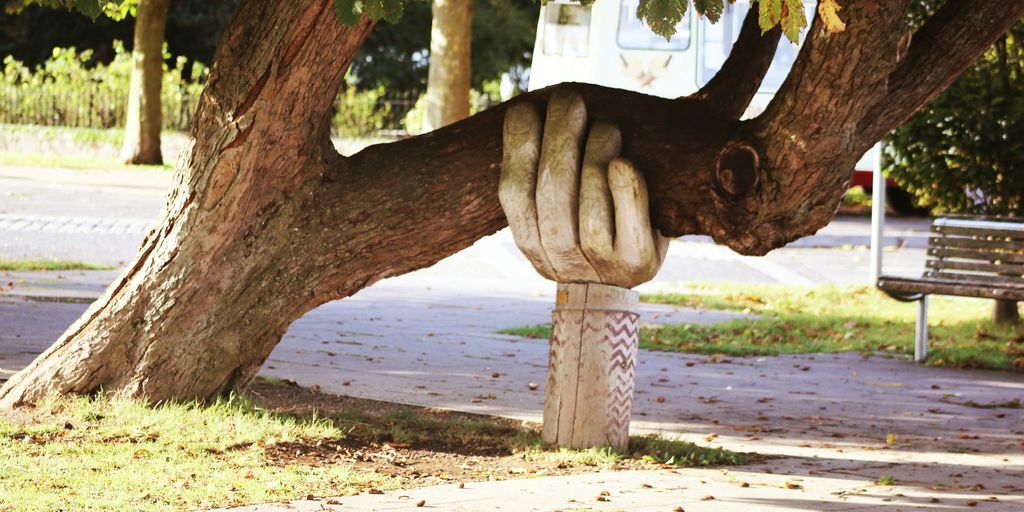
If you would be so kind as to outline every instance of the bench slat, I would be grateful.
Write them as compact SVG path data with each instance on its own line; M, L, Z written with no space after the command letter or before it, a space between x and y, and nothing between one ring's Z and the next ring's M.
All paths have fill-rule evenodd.
M941 217L934 220L932 226L933 230L943 232L957 232L980 233L986 231L993 231L1006 233L1005 236L1018 237L1024 233L1024 223L1017 219L1003 218L975 219Z
M923 274L923 278L927 278L944 279L982 284L990 286L1005 287L1017 287L1024 288L1024 279L1009 276L1005 276L958 273L953 273L940 270L936 271L927 271Z
M978 260L993 262L998 261L1006 263L1020 263L1024 264L1024 254L1011 252L1000 252L988 250L955 249L943 248L928 248L927 255L939 258L954 258Z
M940 236L933 236L928 239L928 246L959 248L982 249L1000 249L1024 251L1024 240L1015 240L1003 238L982 238L978 239L966 237Z
M879 288L892 295L904 296L918 293L1011 300L1024 300L1024 286L1015 286L1007 287L981 283L938 278L912 278L881 276L878 281Z
M1017 277L1024 276L1024 265L1009 263L990 263L970 262L951 260L931 259L926 261L926 267L939 270L957 270L979 272L995 274L1006 274L1012 277Z
M1019 240L1024 239L1024 228L1020 229L1016 228L1017 224L1008 224L1007 228L999 226L998 223L992 223L987 227L980 227L976 228L972 227L953 226L933 224L932 229L933 232L949 235L970 236L984 236L1001 237Z

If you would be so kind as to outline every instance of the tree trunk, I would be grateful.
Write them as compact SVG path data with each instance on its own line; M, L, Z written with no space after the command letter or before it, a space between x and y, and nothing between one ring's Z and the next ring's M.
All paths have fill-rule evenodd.
M993 317L994 322L998 324L1003 324L1018 323L1020 320L1020 316L1017 302L1012 300L999 300L997 299L994 304Z
M126 163L158 165L162 164L160 137L162 125L161 92L163 69L163 48L165 28L170 0L139 0L134 31L134 44L132 54L132 69L129 93L124 143L121 156Z
M120 391L154 400L209 398L251 378L294 320L319 304L350 295L378 280L427 266L506 226L497 196L504 108L500 106L423 136L370 147L348 158L336 153L329 138L332 105L347 67L374 24L365 18L355 27L343 27L334 17L332 0L245 0L224 36L192 126L159 225L147 235L133 264L49 350L0 388L0 408L32 401L50 392ZM883 129L864 116L880 102L895 98L885 116L893 118L929 97L886 85L892 76L904 76L897 48L905 0L848 0L846 33L827 34L816 20L791 76L763 116L746 123L727 115L750 89L744 82L733 93L720 89L687 99L671 100L591 85L563 84L583 95L591 119L608 119L621 127L624 154L646 174L654 223L665 235L707 234L745 254L762 254L829 222L857 157L873 142L857 136L857 126ZM905 87L926 92L959 73L1024 11L1024 0L985 2L947 0L944 9L965 9L964 17L941 18L921 30L955 32L958 38L924 38L945 60L927 60L913 43L906 53L930 68L926 77ZM764 45L729 57L763 63ZM550 89L528 93L515 100L543 105ZM947 68L947 74L932 73L935 66Z
M429 132L468 117L469 113L469 95L471 84L471 46L472 0L433 0L430 51L430 59L426 97L426 112L424 129Z

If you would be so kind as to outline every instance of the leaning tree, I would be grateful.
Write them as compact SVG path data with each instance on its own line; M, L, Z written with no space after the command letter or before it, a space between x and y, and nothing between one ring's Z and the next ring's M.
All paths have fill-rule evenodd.
M145 238L134 262L57 342L0 390L0 405L13 406L49 393L89 392L102 387L156 400L210 397L250 380L293 321L319 304L347 296L383 278L426 266L507 225L497 198L504 108L500 106L434 132L397 142L372 146L350 157L337 154L329 138L332 104L348 65L379 17L397 15L401 0L244 0L221 42L159 223ZM1024 12L1024 0L983 1L948 0L915 32L904 21L908 0L841 0L846 31L827 30L825 16L815 16L791 73L765 111L753 120L739 120L767 69L782 31L793 32L800 0L758 0L720 74L690 98L666 99L585 84L563 84L512 99L542 106L553 89L572 89L584 98L590 119L612 121L622 129L622 154L643 170L649 185L653 223L666 235L705 234L741 253L759 255L824 226L834 215L856 159L867 149L944 89ZM655 30L671 30L690 0L645 0L639 12ZM694 8L713 19L725 0L694 0ZM837 0L821 0L822 12L833 15ZM101 0L65 0L69 3L94 4Z

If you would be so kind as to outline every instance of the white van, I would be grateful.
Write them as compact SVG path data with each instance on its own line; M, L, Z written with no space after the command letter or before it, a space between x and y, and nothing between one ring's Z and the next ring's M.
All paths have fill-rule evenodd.
M597 0L588 7L564 0L554 0L541 7L529 84L530 91L566 81L585 82L670 98L692 94L709 81L721 67L732 48L750 6L749 0L725 4L721 20L713 24L706 19L694 15L691 7L670 40L653 33L636 15L638 0ZM782 37L771 66L745 115L748 119L762 112L781 85L795 60L800 46ZM872 171L880 148L877 144L857 164L853 183L870 188ZM807 20L813 19L817 2L803 2Z

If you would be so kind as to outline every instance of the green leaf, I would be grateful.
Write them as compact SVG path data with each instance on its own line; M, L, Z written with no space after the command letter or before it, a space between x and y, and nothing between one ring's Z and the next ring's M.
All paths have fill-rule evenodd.
M339 21L343 24L350 27L354 26L359 22L363 9L362 0L335 0L335 14Z
M646 0L639 3L637 10L637 17L645 21L655 33L669 39L676 33L676 26L684 17L690 0Z
M363 5L364 7L363 12L366 16L375 21L384 17L384 8L381 0L364 0Z
M94 19L103 13L106 2L105 0L74 0L74 8L84 14Z
M720 20L724 5L723 0L694 0L694 9L699 14L706 17L711 23L716 23Z
M802 0L785 0L781 24L785 35L791 42L796 43L799 41L800 31L807 26L807 21L803 6Z
M759 8L759 24L763 33L767 32L780 23L782 19L783 4L783 0L758 0Z

